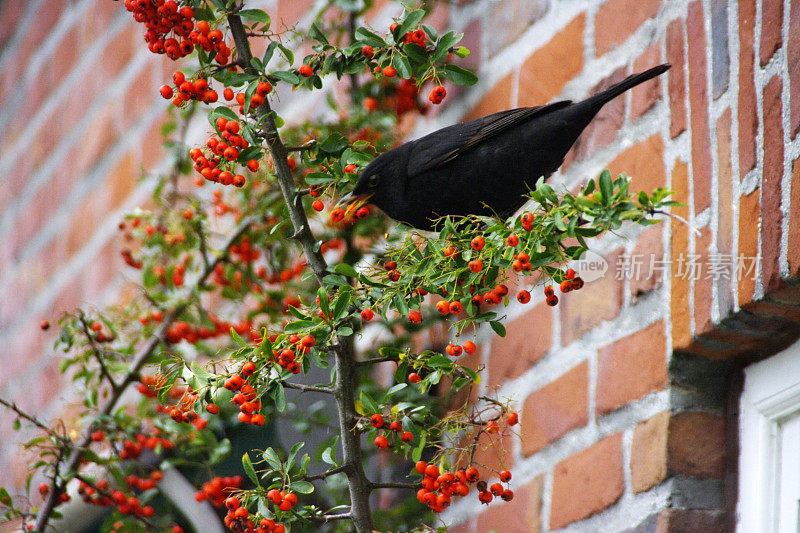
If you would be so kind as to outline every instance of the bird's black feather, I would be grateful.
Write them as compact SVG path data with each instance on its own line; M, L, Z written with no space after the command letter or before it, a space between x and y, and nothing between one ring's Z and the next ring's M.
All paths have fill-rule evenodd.
M567 152L604 104L633 87L666 71L670 65L661 65L632 76L580 102L561 101L538 107L507 110L475 120L447 127L388 151L373 160L364 170L353 192L353 196L367 196L389 216L419 229L430 230L436 228L435 220L446 215L487 215L510 216L526 202L525 194L536 186L537 182L555 172L562 163Z

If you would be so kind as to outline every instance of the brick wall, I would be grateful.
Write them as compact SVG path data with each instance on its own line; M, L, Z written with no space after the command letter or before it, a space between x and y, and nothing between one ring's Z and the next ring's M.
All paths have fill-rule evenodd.
M480 330L481 350L475 361L488 367L482 390L513 398L521 413L521 438L508 439L505 466L513 466L515 501L478 508L472 498L454 505L443 516L458 532L512 531L711 531L725 526L725 509L735 497L735 418L729 382L743 363L773 352L796 334L800 297L784 285L800 272L800 13L799 0L465 0L436 8L435 20L463 32L482 81L470 89L454 90L448 106L415 122L413 137L457 121L508 108L586 96L630 74L665 61L674 65L667 74L611 102L583 134L552 184L569 189L605 168L634 175L634 188L672 187L686 206L673 210L699 231L671 218L653 228L627 227L595 244L610 266L606 275L549 309L539 294L530 304L509 306L505 340ZM10 31L0 33L0 162L6 174L0 186L0 339L5 349L0 376L0 396L16 398L26 409L53 415L66 397L47 338L38 331L38 320L82 304L112 302L123 288L115 229L120 213L144 202L152 183L136 181L141 169L157 169L162 160L157 141L164 105L156 92L174 67L141 47L141 33L119 4L108 0L8 0L0 4L0 19ZM288 24L306 12L311 1L266 0L255 3ZM762 258L752 275L705 278L730 263L725 255ZM24 468L13 460L15 446L4 445L0 457L0 478L20 479ZM291 119L313 108L313 101L282 98L283 113ZM377 27L387 26L393 11L378 2L369 19ZM686 275L688 254L702 267L696 279ZM1 414L0 435L8 435L9 417ZM205 127L199 126L189 136L199 140Z

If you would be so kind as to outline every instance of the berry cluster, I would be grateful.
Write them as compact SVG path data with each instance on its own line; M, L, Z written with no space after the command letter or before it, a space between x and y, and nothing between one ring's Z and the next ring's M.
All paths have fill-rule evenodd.
M210 104L217 102L219 96L217 92L209 87L208 79L200 77L192 81L187 80L183 72L177 71L173 75L173 82L175 85L175 90L169 85L162 85L159 91L162 97L166 99L172 98L172 102L176 107L180 107L186 102L192 100Z
M251 518L248 509L242 506L240 500L234 496L230 496L224 500L225 506L228 510L224 520L226 526L235 532L260 533L284 533L286 529L284 525L267 518L262 518L257 527ZM288 511L297 503L298 499L295 494L271 489L267 494L267 498L282 511Z
M192 34L196 34L193 9L189 6L180 7L175 0L125 0L124 4L127 10L132 13L136 21L146 25L145 40L151 53L164 54L174 60L187 56L194 50L196 39L192 39ZM169 37L171 33L175 37ZM209 27L206 22L205 27Z
M204 483L201 489L195 493L195 500L199 502L208 500L215 506L219 507L223 506L227 497L234 491L240 488L243 478L239 475L231 477L215 477L209 481Z
M194 163L194 167L206 180L225 185L233 185L241 188L246 182L244 175L240 174L235 175L229 171L220 169L220 164L224 161L232 162L239 158L240 152L248 147L249 143L243 136L239 135L240 123L234 120L229 120L224 117L218 117L216 121L217 129L221 132L220 137L211 136L205 144L212 153L208 158L200 148L193 148L189 153L190 157ZM252 171L258 170L259 165L257 160L252 159L247 162L248 169Z
M389 445L389 438L385 435L390 435L398 434L401 442L405 443L409 443L413 441L414 436L412 432L403 430L402 421L398 419L393 420L388 423L381 414L377 413L370 416L370 422L373 427L379 430L388 430L388 432L384 431L384 434L379 433L374 440L374 445L380 449L387 449Z
M265 418L260 412L262 405L260 399L257 398L256 390L251 384L247 382L248 378L255 374L256 370L256 365L252 362L246 362L241 368L240 373L234 374L224 381L224 387L228 390L236 393L230 401L239 408L238 418L240 422L261 427L265 422ZM213 403L207 405L206 409L213 414L219 413L219 407Z

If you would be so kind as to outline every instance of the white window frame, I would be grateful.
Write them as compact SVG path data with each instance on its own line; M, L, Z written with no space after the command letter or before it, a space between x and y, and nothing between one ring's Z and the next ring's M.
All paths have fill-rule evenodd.
M742 533L759 532L776 532L778 527L779 487L781 482L779 442L777 438L780 433L780 424L800 411L800 340L784 350L765 360L749 366L744 370L745 375L744 388L740 401L740 445L737 514L737 531Z

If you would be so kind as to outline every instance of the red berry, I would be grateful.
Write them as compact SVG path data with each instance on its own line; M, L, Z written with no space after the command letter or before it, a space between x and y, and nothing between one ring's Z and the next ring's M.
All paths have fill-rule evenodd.
M377 413L371 416L370 421L373 427L377 428L381 428L384 424L384 420L382 415Z
M510 426L516 425L518 422L519 418L518 413L514 412L509 412L507 416L507 424Z
M387 449L388 447L388 440L385 436L381 435L380 435L375 438L374 443L375 446L380 449Z
M471 355L475 353L477 349L477 348L476 344L472 341L467 341L462 344L462 347L467 354Z
M421 377L417 373L413 372L409 374L407 378L410 383L415 384L419 383L421 381Z
M485 245L485 240L482 236L478 236L474 238L473 238L470 243L473 250L479 251L483 249Z
M166 99L170 99L173 97L174 93L172 88L168 85L162 85L160 88L160 93L162 97Z
M391 66L384 67L382 71L383 75L387 77L395 77L397 73L397 71L394 66L389 65Z
M374 312L370 309L365 309L361 311L361 315L362 319L366 322L371 321L374 316Z
M372 46L364 46L361 51L364 56L368 58L372 57L374 53L374 50Z
M344 210L340 208L335 208L331 213L330 217L333 222L339 222L343 220L345 214Z
M405 431L401 433L400 437L401 441L406 442L411 442L413 439L413 435L410 431Z
M514 496L513 490L507 489L500 494L501 499L507 502L512 500Z
M50 326L50 325L49 321L45 320L42 320L40 323L40 329L44 331L48 330Z
M303 65L298 69L298 73L302 76L307 78L312 76L313 74L313 70L311 66L309 65Z
M529 291L525 290L520 290L517 295L516 297L519 302L523 304L525 304L529 302L531 298Z
M471 272L476 273L480 272L483 268L483 264L481 260L477 259L476 259L474 260L473 260L468 263L468 267Z
M509 247L513 247L517 246L519 242L519 238L517 235L513 234L507 237L506 242Z
M422 318L421 313L417 310L411 310L408 315L408 320L415 324L421 323L420 322Z
M315 200L312 204L312 208L316 211L320 212L325 208L324 203L320 200Z
M499 473L499 477L502 482L508 482L512 477L512 476L511 472L507 470L504 470Z
M230 510L234 510L240 507L240 502L238 498L232 496L225 499L225 506Z
M437 311L442 315L448 315L450 312L450 303L444 300L440 300L436 305Z

